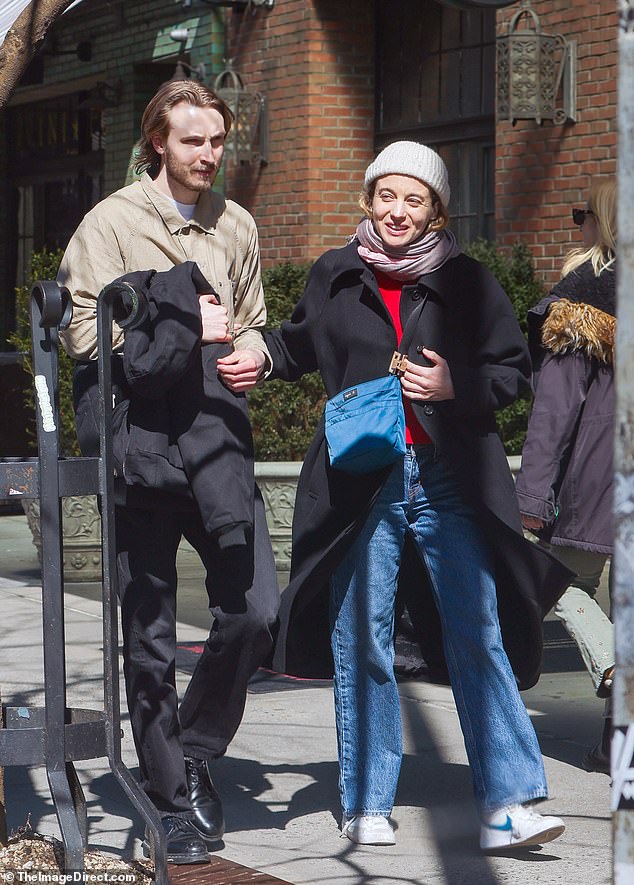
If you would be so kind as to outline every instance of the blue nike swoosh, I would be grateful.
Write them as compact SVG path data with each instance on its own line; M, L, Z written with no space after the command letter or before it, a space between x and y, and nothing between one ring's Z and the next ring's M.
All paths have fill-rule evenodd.
M506 822L501 825L490 824L486 824L487 827L495 830L504 831L510 831L512 828L512 822L509 815L507 813Z

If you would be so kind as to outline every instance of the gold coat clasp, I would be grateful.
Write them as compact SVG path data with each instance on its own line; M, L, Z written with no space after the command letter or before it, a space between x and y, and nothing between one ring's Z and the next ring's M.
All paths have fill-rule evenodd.
M391 360L389 368L389 373L392 374L402 376L406 370L407 356L398 351L394 351Z

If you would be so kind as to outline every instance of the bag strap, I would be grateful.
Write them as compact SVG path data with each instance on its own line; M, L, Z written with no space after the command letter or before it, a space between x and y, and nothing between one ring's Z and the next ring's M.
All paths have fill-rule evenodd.
M404 363L407 357L414 335L414 331L426 302L428 298L428 293L426 290L420 303L411 313L405 325L399 346L393 353L389 368L389 373L398 375L403 374L405 370Z

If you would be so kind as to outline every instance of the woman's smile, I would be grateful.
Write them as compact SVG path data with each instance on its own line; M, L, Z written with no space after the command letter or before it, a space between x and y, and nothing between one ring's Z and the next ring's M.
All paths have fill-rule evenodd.
M387 246L405 246L415 241L427 231L430 222L437 218L437 207L433 204L430 189L422 182L412 177L398 174L392 174L378 178L372 202L372 221L377 232Z

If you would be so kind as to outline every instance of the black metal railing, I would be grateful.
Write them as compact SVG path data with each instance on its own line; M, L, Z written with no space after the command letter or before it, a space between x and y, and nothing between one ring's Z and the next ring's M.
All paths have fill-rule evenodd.
M0 730L0 765L44 765L64 845L66 873L82 872L88 841L86 803L74 765L76 761L107 756L113 775L146 824L152 846L156 881L161 885L168 885L165 836L158 813L121 759L117 585L113 487L111 361L113 315L122 328L132 327L141 320L146 305L128 284L110 284L101 291L97 304L98 368L101 409L99 419L100 457L60 458L59 446L58 369L59 331L68 327L73 314L69 292L54 282L46 281L35 284L31 297L31 320L38 448L37 459L0 459L0 500L39 498L42 542L42 592L44 691L44 707L3 707L4 728ZM70 495L97 494L102 516L101 542L102 546L103 675L104 693L103 711L67 708L61 499Z

